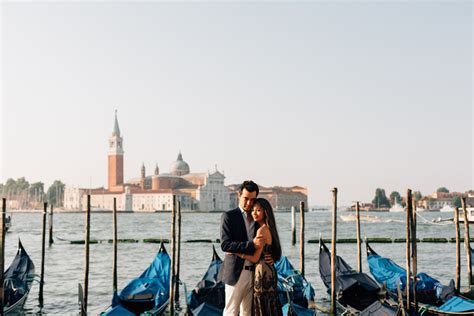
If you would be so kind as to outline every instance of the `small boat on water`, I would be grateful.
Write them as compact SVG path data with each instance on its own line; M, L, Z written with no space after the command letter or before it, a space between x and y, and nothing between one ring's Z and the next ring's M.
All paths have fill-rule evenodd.
M112 305L104 312L100 314L113 316L118 315L122 316L131 315L162 315L166 309L169 303L170 269L171 260L162 242L160 248L155 258L150 265L138 278L134 279L118 293L114 292L113 296Z
M453 213L455 209L451 206L447 204L445 204L440 210L440 212L446 212Z
M466 207L467 218L469 223L474 223L474 208L472 207L468 207L467 209ZM451 222L455 221L454 220L454 217L447 218L443 218L439 217L436 219L431 220L434 222L452 221ZM460 223L464 223L464 214L461 208L459 214L459 221ZM452 208L451 207L450 211L453 215L455 210L456 209ZM441 211L444 212L448 212L446 211Z
M367 315L394 316L399 314L399 308L397 303L386 299L386 294L378 283L366 274L357 272L343 260L340 256L336 256L336 301L337 315ZM321 279L329 292L331 288L331 253L320 237L319 252L319 268Z
M474 301L468 299L459 295L455 295L454 283L453 279L448 286L443 285L437 280L424 273L418 273L416 277L417 278L416 291L416 297L419 304L419 313L423 315L447 316L450 315L474 315ZM366 242L367 252L367 258L370 270L375 279L381 283L386 284L388 292L392 297L397 298L398 286L403 296L406 292L406 270L399 266L390 259L378 255Z
M389 212L404 212L405 210L405 208L401 205L397 203L393 205L389 210Z
M19 241L18 250L13 261L4 274L4 301L5 303L3 311L4 315L10 314L11 315L18 315L22 314L22 310L32 285L34 277L35 265L25 250L20 240Z

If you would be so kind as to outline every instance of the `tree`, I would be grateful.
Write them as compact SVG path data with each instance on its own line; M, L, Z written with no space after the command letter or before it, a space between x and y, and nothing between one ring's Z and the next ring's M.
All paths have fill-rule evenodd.
M377 187L374 199L372 200L372 204L375 205L376 208L385 207L390 207L390 202L388 198L386 197L385 190Z
M29 182L23 177L16 179L16 187L18 192L26 191L29 187Z
M441 187L439 188L438 188L436 192L439 193L449 193L449 190L445 187Z
M399 193L400 192L394 191L392 193L391 191L390 198L390 202L392 206L398 203L400 204L402 199L401 198L401 197Z
M11 195L16 194L16 182L14 179L10 178L8 178L4 186L4 195Z
M48 188L47 193L47 199L48 203L53 205L57 207L62 206L63 206L63 199L64 189L65 185L59 180L55 180L53 184Z
M415 191L412 195L413 200L416 202L417 202L422 199L422 195L420 191Z
M455 195L452 201L454 207L461 208L462 206L462 204L460 196L456 195L456 197Z
M41 182L35 182L30 185L29 191L30 199L33 199L35 202L42 201L44 196L44 184Z

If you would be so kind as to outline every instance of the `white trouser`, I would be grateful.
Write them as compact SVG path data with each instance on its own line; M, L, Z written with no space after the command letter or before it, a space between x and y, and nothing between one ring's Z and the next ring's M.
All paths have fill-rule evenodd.
M225 284L225 307L223 313L224 316L237 316L239 313L239 305L240 307L240 316L252 316L253 289L253 284L254 272L247 270L242 270L238 282L233 286Z

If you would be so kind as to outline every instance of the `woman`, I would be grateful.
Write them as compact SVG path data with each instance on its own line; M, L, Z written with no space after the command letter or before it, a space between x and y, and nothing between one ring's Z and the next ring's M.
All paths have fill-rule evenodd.
M264 257L266 253L270 253L274 262L278 261L281 256L281 247L276 225L274 214L270 203L265 199L261 198L257 198L254 203L252 214L253 220L259 224L259 228L256 233L256 238L263 238L265 244L260 247L257 247L253 255L236 254L243 259L256 263L255 271L253 305L255 316L264 316L271 315L282 316L282 307L277 294L277 273L273 264L269 264L265 262Z

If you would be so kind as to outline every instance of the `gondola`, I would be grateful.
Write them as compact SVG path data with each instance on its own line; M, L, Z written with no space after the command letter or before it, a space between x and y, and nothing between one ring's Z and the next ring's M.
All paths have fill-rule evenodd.
M201 280L187 297L187 310L186 315L203 315L216 316L221 315L225 306L225 287L223 282L217 280L217 276L222 263L221 259L218 255L213 244L213 255L209 267Z
M425 315L434 315L438 316L445 315L474 315L474 301L455 294L454 283L452 279L448 287L425 273L417 273L416 296L419 307L419 313ZM396 294L399 288L402 295L406 293L406 270L399 266L390 259L378 255L370 246L366 241L368 265L372 274L377 281L386 285L390 295L398 298Z
M396 303L388 300L383 290L376 281L366 274L357 272L343 260L340 256L336 256L336 302L337 314L350 315L374 315L387 316L398 315L399 309ZM320 238L319 249L319 269L321 278L329 293L331 287L331 253L324 243Z
M20 314L32 285L35 267L33 262L25 250L20 240L19 241L18 250L13 261L4 274L4 301L5 303L3 313L15 315Z
M128 283L129 284L118 293L114 293L111 307L100 315L139 315L143 313L147 315L162 315L169 303L170 273L170 258L162 242L160 248L155 258L148 268L137 278Z

